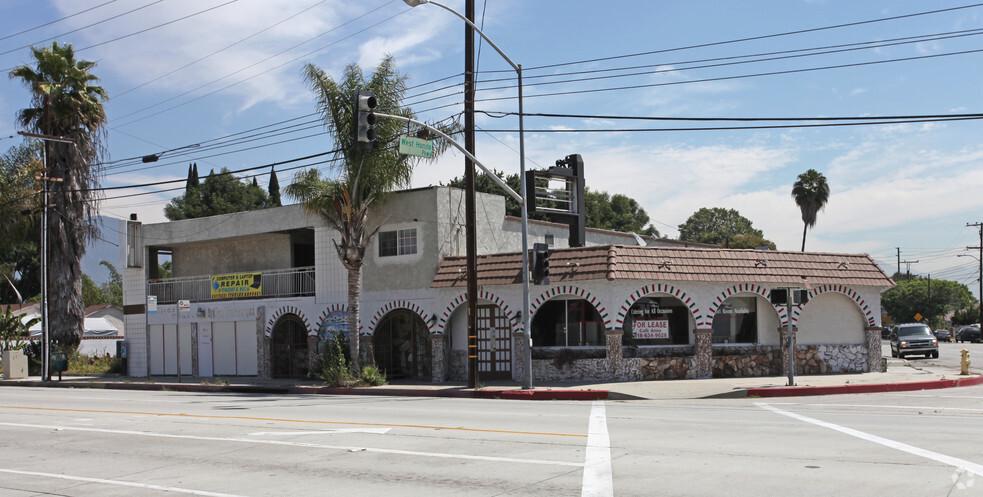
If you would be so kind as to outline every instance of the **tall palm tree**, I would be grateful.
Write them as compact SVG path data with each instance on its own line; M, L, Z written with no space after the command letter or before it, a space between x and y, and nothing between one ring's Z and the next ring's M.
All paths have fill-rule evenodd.
M44 141L47 174L50 179L48 220L49 238L49 280L50 326L53 342L76 349L82 337L84 314L81 292L82 279L81 260L85 252L87 241L96 234L93 216L96 212L98 177L95 164L102 155L106 118L103 103L108 97L105 89L94 84L99 80L89 71L97 65L94 61L76 60L73 45L54 42L50 47L31 47L34 66L25 65L16 68L9 73L10 79L20 79L32 94L31 106L18 112L18 123L28 131L67 138L74 144Z
M387 194L410 184L413 167L419 158L399 154L396 145L400 132L407 128L397 120L379 119L375 127L377 143L373 148L361 148L354 138L352 129L355 93L361 88L373 92L377 101L376 112L413 118L412 110L399 105L405 93L405 77L397 73L393 57L387 56L380 63L371 77L366 79L361 69L353 63L345 68L340 82L336 82L320 68L312 64L305 65L304 75L315 96L318 112L335 141L336 153L332 177L323 177L317 169L304 170L296 175L293 182L284 189L285 194L304 203L305 210L321 215L340 235L335 244L337 255L348 272L348 322L352 368L356 372L360 371L360 359L372 360L371 354L364 350L361 358L358 344L360 279L366 249L380 226L371 227L368 220L371 207L384 201ZM446 147L447 143L436 142L434 154L435 159Z
M804 227L801 252L805 250L806 232L816 225L818 211L823 210L828 200L830 191L825 176L812 168L804 173L800 174L793 186L791 194L801 211L801 217L804 223Z

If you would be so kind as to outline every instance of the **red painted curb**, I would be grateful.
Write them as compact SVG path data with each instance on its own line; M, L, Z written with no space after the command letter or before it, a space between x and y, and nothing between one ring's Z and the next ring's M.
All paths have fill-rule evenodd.
M844 394L873 393L927 390L971 386L983 384L983 375L972 378L945 380L938 380L922 382L870 384L823 386L756 388L747 388L746 393L747 397L778 397L811 396Z

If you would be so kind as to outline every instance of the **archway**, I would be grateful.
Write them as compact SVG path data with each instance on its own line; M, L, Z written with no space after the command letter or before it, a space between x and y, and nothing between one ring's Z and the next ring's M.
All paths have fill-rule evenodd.
M429 329L421 317L408 309L396 309L386 315L373 330L374 357L377 365L391 379L412 379L429 381L432 376L432 362Z
M273 378L305 378L308 373L308 343L307 339L308 331L301 318L293 314L284 314L276 323L271 332L272 374Z

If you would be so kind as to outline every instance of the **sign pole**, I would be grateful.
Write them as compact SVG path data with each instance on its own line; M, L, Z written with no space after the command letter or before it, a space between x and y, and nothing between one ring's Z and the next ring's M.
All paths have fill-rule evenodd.
M794 379L795 357L795 342L793 334L792 319L792 292L793 292L792 288L787 288L787 297L786 301L787 311L787 332L788 354L788 382L787 386L795 386Z

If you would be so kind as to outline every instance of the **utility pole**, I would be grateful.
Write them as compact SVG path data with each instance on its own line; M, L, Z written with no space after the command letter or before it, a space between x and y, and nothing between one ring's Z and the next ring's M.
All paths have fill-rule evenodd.
M465 173L466 245L467 300L468 388L477 388L479 384L478 376L477 303L478 286L477 281L476 201L475 179L476 173L473 161L466 157L465 161L466 169ZM470 23L465 22L465 85L464 92L465 148L472 156L475 152L475 130L474 107L475 91L474 30ZM466 0L465 15L472 24L475 17L475 0Z
M975 249L979 251L979 255L978 259L979 263L979 313L980 325L983 326L983 223L978 222L976 223L967 223L966 227L977 227L979 232L980 244L976 247L967 247L967 249Z

